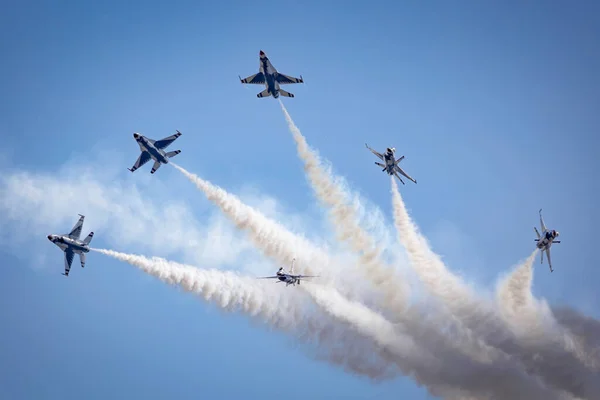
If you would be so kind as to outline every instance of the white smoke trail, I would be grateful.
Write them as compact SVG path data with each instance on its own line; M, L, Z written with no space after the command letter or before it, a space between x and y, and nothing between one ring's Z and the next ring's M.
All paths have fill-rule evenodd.
M526 366L527 370L542 377L549 385L581 397L600 398L600 387L594 372L586 368L588 364L580 351L575 351L572 340L564 340L562 346L551 345L547 340L542 340L544 336L536 335L537 343L514 336L515 332L504 323L494 307L480 299L458 278L450 272L439 258L429 247L410 218L403 202L396 183L392 178L391 182L395 224L397 228L399 239L406 249L414 269L431 294L440 299L448 311L461 322L460 336L482 338L485 344L517 357ZM526 270L519 270L519 283L513 282L512 287L521 288L520 294L512 294L513 299L519 296L526 301L531 298L521 290L529 280ZM535 356L542 351L542 357Z
M394 325L361 304L350 302L328 288L310 285L306 289L312 296L316 303L333 316L349 323L360 332L372 338L382 347L383 351L394 353L398 364L402 371L411 376L419 383L427 386L432 394L448 398L464 398L472 396L481 399L503 399L516 398L539 399L565 399L570 398L546 388L538 379L533 379L524 372L514 368L510 361L497 359L487 364L476 364L467 358L461 358L454 354L452 360L445 358L443 353L434 358L409 339L399 337Z
M533 322L539 323L538 305L531 291L533 278L533 262L538 252L536 248L531 255L508 276L498 284L497 294L500 311L506 316L509 322L517 318L521 321L529 324ZM537 331L532 324L527 327L527 329L533 328Z
M353 250L361 254L360 261L361 266L366 266L367 274L385 295L386 299L386 308L391 308L399 322L404 321L408 330L413 334L418 330L423 333L423 325L419 326L418 319L407 321L407 315L416 314L407 308L407 292L401 289L403 282L390 276L390 268L386 268L380 260L381 249L377 249L371 238L358 224L358 219L353 210L347 203L347 194L321 163L314 150L310 149L301 133L294 123L281 101L279 102L297 146L298 153L305 166L305 170L318 197L322 202L331 207L331 216L338 233L339 238L350 242ZM481 350L485 352L484 357L501 357L500 353L471 340L470 347L467 348L463 345L461 350L470 354L475 360L482 357ZM450 343L444 336L437 335L437 345L443 345L448 349L458 349L456 343ZM462 343L466 344L466 339L462 337Z
M410 327L413 336L424 343L414 343L421 357L416 360L410 359L409 355L402 353L406 348L396 345L392 347L394 356L389 358L403 371L413 376L418 375L433 393L444 389L440 385L451 386L454 394L457 389L488 396L494 393L505 393L507 389L531 393L531 398L553 398L551 393L535 379L525 375L519 368L510 365L511 360L488 352L488 365L481 361L475 361L454 350L451 346L441 347L437 340L439 336L434 329L427 330L417 322L415 328ZM173 165L202 191L209 199L219 206L238 228L248 231L252 242L266 255L279 261L289 259L298 249L295 236L257 211L245 205L236 197L190 173L178 166ZM370 325L357 319L355 314L344 314L344 318L328 309L328 313L338 319L350 323L356 328ZM438 359L435 365L423 366L422 361L432 354L436 355ZM377 332L373 330L368 333L359 329L359 331L372 340L378 340ZM487 378L501 373L502 379L493 382L503 381L502 385L492 382ZM397 332L401 327L395 327L396 335L388 340L397 340L404 335ZM369 310L371 317L382 320L381 316ZM448 363L452 368L440 369L440 364ZM343 307L338 303L334 304L348 311L353 307ZM338 293L332 288L328 288L333 293ZM420 335L415 335L414 331L419 331ZM428 338L434 336L434 341ZM436 371L432 376L430 371ZM407 337L403 340L411 340Z
M313 343L318 346L319 358L328 362L340 365L347 371L377 380L389 379L397 376L398 371L387 362L378 357L372 344L361 336L347 331L345 324L333 324L330 320L311 313L307 308L300 297L293 292L286 292L286 296L281 296L282 290L265 290L265 285L259 284L256 280L241 276L235 273L216 270L205 270L173 262L157 257L148 258L143 256L102 249L93 250L130 264L170 285L176 285L188 292L193 293L227 311L233 312L239 311L278 329L292 334L307 343Z
M532 291L533 273L533 263L538 253L536 248L529 257L515 268L511 274L498 282L497 289L498 308L505 322L522 341L528 341L533 344L543 341L548 341L571 352L587 366L593 368L597 363L596 357L589 357L583 349L583 344L578 341L561 325L557 322L551 310L546 303L535 298Z
M555 398L551 393L540 392L539 388L532 386L513 386L504 382L506 375L502 374L483 380L475 372L474 380L471 373L457 372L451 368L439 369L439 361L430 355L425 354L408 339L401 339L394 331L394 327L384 319L363 306L345 300L338 292L305 284L305 289L322 308L329 314L352 325L360 334L372 337L378 345L401 357L402 362L398 364L418 381L426 385L432 394L455 398L460 395L475 395L481 398L513 398L517 395L525 395L530 399ZM256 283L249 279L245 279L235 274L212 270L206 271L156 258L149 259L142 256L126 254L109 250L95 249L93 250L129 263L169 284L177 285L185 290L199 295L207 300L212 301L225 310L233 311L238 310L261 319L271 325L289 332L303 330L305 335L317 340L323 340L322 330L328 330L317 320L310 321L307 308L294 306L299 301L298 297L289 299L260 289ZM352 346L347 339L352 336L352 331L345 330L343 336L335 339L346 341L346 346ZM467 385L464 380L468 380L471 387L467 389L459 389ZM320 342L320 346L331 346L331 343ZM483 376L490 376L487 372Z
M309 147L304 137L293 121L283 103L279 100L284 115L297 147L297 152L304 164L304 168L313 188L321 202L330 207L330 215L339 240L349 242L353 250L359 254L359 264L366 269L367 276L378 289L382 291L385 299L385 306L395 314L405 313L408 305L409 287L396 273L392 268L384 264L381 260L382 248L378 247L372 238L359 224L355 210L349 204L349 197L341 185L323 165L315 151Z
M469 288L448 270L439 257L430 250L425 238L419 233L418 229L410 218L399 192L395 178L391 177L394 222L397 230L399 239L408 253L411 264L429 292L442 299L443 303L450 309L454 311L461 320L469 317L478 308L476 303L470 300L476 298Z
M293 259L296 258L296 267L307 274L326 274L325 278L331 279L333 273L326 268L339 268L329 255L312 245L309 241L302 237L294 234L278 223L268 218L261 213L245 204L234 195L211 183L204 180L172 162L170 164L190 180L198 189L204 193L208 200L216 204L240 230L249 231L251 240L268 256L275 259L281 264L290 265Z

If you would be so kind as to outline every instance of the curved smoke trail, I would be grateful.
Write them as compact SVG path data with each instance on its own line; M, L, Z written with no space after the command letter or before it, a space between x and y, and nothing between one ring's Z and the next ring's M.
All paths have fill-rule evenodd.
M533 262L538 252L536 248L531 255L508 276L499 283L497 290L498 301L500 310L509 322L517 318L523 322L539 322L537 313L538 305L531 291L533 278ZM530 325L527 329L535 328Z
M168 284L177 286L214 304L225 311L234 312L239 311L251 317L256 318L277 329L294 335L307 343L316 344L319 358L341 366L347 371L368 377L373 380L391 379L400 373L386 361L378 357L372 343L363 339L361 335L350 333L345 325L335 324L331 321L308 312L298 295L281 296L280 290L267 290L254 279L243 277L235 273L216 270L205 270L155 257L149 258L139 255L129 254L102 249L93 250L130 264Z
M384 307L390 309L395 316L406 311L408 306L409 288L407 284L396 275L396 271L381 261L382 248L378 247L375 242L365 230L360 227L355 210L348 203L348 195L343 188L323 165L315 151L309 147L304 137L293 121L283 103L279 100L284 115L297 147L297 152L304 164L304 169L319 200L330 208L330 215L338 237L342 241L348 241L352 248L359 256L359 264L366 269L365 273L375 286L383 292L385 302Z
M296 257L296 267L310 275L327 273L331 275L332 271L326 268L339 269L329 255L314 246L306 239L294 234L281 225L249 206L240 201L236 196L211 183L204 180L172 162L170 164L180 172L200 190L204 193L208 200L216 204L231 221L241 230L248 231L254 244L263 251L265 255L275 259L280 263L290 265ZM301 258L296 254L302 254Z
M344 299L338 292L315 285L306 285L305 289L322 309L339 320L349 323L360 334L371 337L378 346L396 355L396 362L406 373L411 375L420 383L426 386L432 394L454 398L473 395L489 398L512 398L522 394L532 399L548 399L557 398L552 393L544 391L534 385L512 385L513 379L506 383L507 374L491 375L487 372L481 374L474 371L477 379L473 379L472 373L450 368L439 369L439 360L416 347L410 339L398 336L393 325L364 306ZM295 302L260 289L256 284L235 274L213 270L202 270L179 264L155 257L151 259L141 256L121 253L109 250L95 249L93 250L129 263L167 283L179 286L185 290L196 294L228 311L242 311L280 329L290 332L301 330L308 336L317 340L322 339L321 330L326 329L318 320L309 321L307 310L297 306L297 297ZM353 346L347 340L352 336L351 331L345 330L339 339L346 340L345 346ZM331 343L320 342L320 346L331 346ZM351 359L345 359L344 365L352 367L348 363Z
M296 143L298 153L304 164L307 175L320 201L330 207L330 214L340 239L349 241L353 250L360 254L360 265L366 267L366 274L384 295L386 300L384 307L391 310L397 322L403 322L408 326L407 330L414 334L418 330L421 335L425 329L415 322L419 320L418 312L407 307L408 299L407 286L398 278L390 275L391 269L383 264L380 259L381 249L376 248L374 242L366 232L359 226L357 217L353 209L347 203L347 194L342 187L322 164L317 154L308 145L304 137L293 121L282 102L279 101L290 130ZM487 357L502 357L497 350L484 345L476 340L464 335L457 340L453 338L448 338L438 334L436 342L449 349L457 350L470 355L474 359L479 359ZM429 335L435 335L430 331ZM406 322L410 318L410 323Z
M457 277L450 272L439 258L430 248L410 218L395 182L392 178L392 195L395 223L400 241L406 249L414 269L430 293L441 300L446 309L463 324L461 335L473 336L482 339L486 344L518 358L531 373L542 377L547 384L582 398L600 398L600 387L597 371L591 370L587 361L581 351L577 351L573 341L561 334L560 339L548 340L548 331L544 331L545 335L535 335L536 340L523 340L524 336L515 336L516 332L504 323L497 310L490 304L486 304L480 299ZM532 282L527 268L521 268L515 277L507 287L511 298L527 302L532 299L527 282Z
M529 398L547 399L556 396L533 377L527 376L522 369L508 358L497 352L488 351L477 360L467 357L444 340L435 329L427 329L415 315L415 320L407 321L405 326L394 326L395 336L387 339L386 347L382 349L384 354L391 352L395 355L388 359L392 361L405 373L412 376L435 393L441 390L440 384L453 386L453 390L460 390L483 396L492 396L499 393L530 393ZM280 262L292 258L299 244L294 242L295 236L257 211L244 204L236 197L190 173L181 167L173 165L203 192L209 200L218 205L237 227L250 233L250 240L266 255ZM340 318L339 309L348 310L357 308L343 304L339 299L350 302L329 285L327 293L337 298L337 302L319 302L313 296L313 300L323 307L326 303L340 308L324 310L331 316L348 323L372 340L378 341L379 337L377 332L373 330L367 331L358 329L370 325L353 313L343 314L344 318ZM409 340L421 356L415 359L410 346L399 347L398 341L404 334L400 331L410 331L409 335L401 340ZM426 367L421 362L432 354L436 355L436 363L428 363ZM383 319L380 315L364 307L370 312L369 316L374 320ZM503 377L492 382L487 377L500 375ZM440 368L440 364L452 365L452 368ZM303 285L302 287L314 296L316 292L311 292ZM316 253L314 250L301 250Z

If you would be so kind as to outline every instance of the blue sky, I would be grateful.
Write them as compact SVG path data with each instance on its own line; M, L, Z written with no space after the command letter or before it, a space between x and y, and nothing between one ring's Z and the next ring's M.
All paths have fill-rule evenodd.
M18 201L4 182L1 191L0 259L5 273L0 282L0 397L10 399L171 397L350 398L429 398L407 378L377 384L313 359L301 344L242 315L231 315L113 260L90 254L85 271L75 265L68 280L62 277L62 254L47 241L46 234L69 230L80 211L88 216L83 232L97 231L92 245L234 268L239 254L251 253L256 268L269 267L242 242L219 242L221 251L206 256L217 236L240 237L178 172L164 167L151 177L148 165L132 174L127 171L139 154L132 132L160 139L179 129L177 164L247 198L296 227L325 237L321 215L276 100L255 98L261 86L242 87L237 79L258 72L258 50L264 50L281 73L304 77L306 84L288 88L297 97L283 101L310 144L359 192L391 217L389 180L374 164L364 142L377 149L393 146L406 157L402 165L419 183L400 187L413 218L453 271L489 291L500 275L531 253L538 208L543 207L546 224L560 230L562 242L552 250L554 273L536 263L534 292L554 304L569 305L599 318L593 236L599 221L593 200L599 193L596 157L600 77L598 5L590 2L394 2L359 7L340 2L235 2L205 5L195 2L20 2L7 5L0 19L2 62L0 66L0 129L4 145L0 153L1 176L15 184L26 172L31 185L49 198L42 203ZM149 210L138 228L116 221L129 210ZM113 216L94 200L96 192L127 206ZM169 228L146 232L140 227L157 226L164 217ZM180 232L195 226L193 240Z

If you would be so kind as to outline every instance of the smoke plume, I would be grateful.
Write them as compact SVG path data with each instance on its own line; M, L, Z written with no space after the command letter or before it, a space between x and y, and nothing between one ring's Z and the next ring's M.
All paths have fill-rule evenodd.
M389 266L384 264L381 259L382 248L378 247L374 241L365 230L361 228L355 210L349 203L349 196L344 189L340 181L335 179L327 168L323 165L316 152L308 146L306 140L291 118L283 103L279 100L284 115L297 147L298 154L304 164L304 168L312 187L320 201L330 208L330 216L339 240L349 243L353 251L359 255L359 263L370 280L384 295L384 307L396 315L406 311L409 293L409 286L397 276L395 271Z
M280 289L261 284L255 279L241 276L236 273L217 270L205 270L155 257L149 258L139 255L129 254L103 249L92 249L98 252L130 264L170 285L177 286L186 291L194 294L228 312L240 312L279 330L293 335L308 344L317 345L317 357L340 366L352 373L365 376L376 381L393 378L398 375L398 370L388 362L378 357L373 344L354 332L348 330L346 324L338 324L311 310L303 300L303 296L293 292L284 292Z
M543 327L541 323L542 307L536 306L531 293L532 263L535 253L506 280L499 291L500 305L496 307L479 298L457 277L451 273L436 254L435 255L410 218L397 187L392 177L392 194L394 217L400 241L407 250L412 266L431 295L440 299L446 310L460 322L458 333L461 337L477 337L485 344L519 360L531 374L542 377L547 385L583 398L594 398L600 395L597 372L590 369L591 363L566 332L560 332L555 325L547 324ZM515 317L515 307L519 312L526 311L531 318ZM501 317L500 313L516 322L511 324Z

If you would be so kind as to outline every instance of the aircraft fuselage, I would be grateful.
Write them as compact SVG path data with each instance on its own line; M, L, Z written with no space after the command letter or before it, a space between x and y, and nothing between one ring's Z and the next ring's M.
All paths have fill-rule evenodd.
M538 240L536 244L537 248L541 250L545 250L551 247L553 240L559 235L556 235L556 231L554 230L548 230L542 234L540 239Z
M389 175L394 175L395 171L396 160L393 152L389 149L384 154L384 159L385 163L386 171Z
M49 235L48 239L64 251L68 249L72 250L75 254L87 253L90 251L89 246L81 241L73 239L67 236L57 235Z
M275 98L279 98L279 84L276 79L277 75L277 71L273 66L266 55L260 56L260 60L259 71L264 75L265 79L265 85L270 94Z
M299 279L298 279L293 276L287 274L279 273L278 274L278 280L282 282L284 282L288 285L292 284L299 283Z
M141 135L136 136L138 137L133 136L137 142L139 146L141 151L145 151L149 153L152 159L163 164L167 164L169 162L164 151L155 147L153 143L151 142L145 137Z

